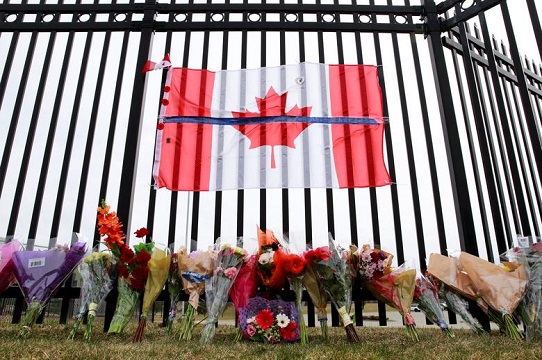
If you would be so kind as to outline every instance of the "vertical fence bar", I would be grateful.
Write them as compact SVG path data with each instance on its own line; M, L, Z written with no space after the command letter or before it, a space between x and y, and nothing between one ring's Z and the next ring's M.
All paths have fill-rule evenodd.
M490 242L491 236L489 229L488 217L485 205L480 166L483 167L494 224L499 221L500 217L498 210L498 204L494 203L498 199L494 187L494 179L487 146L487 140L485 136L484 121L481 110L479 92L481 88L480 84L477 84L474 74L471 51L467 37L467 32L464 23L458 24L463 55L462 58L463 62L462 67L465 71L466 82L470 99L470 107L472 110L474 119L470 119L466 97L462 82L460 66L455 55L454 58L454 65L458 86L460 90L460 95L465 125L475 180L476 190L478 197L479 209L482 221L483 234L487 249L488 260L493 262L493 255ZM481 160L481 166L476 155L477 151L472 126L472 122L476 132ZM498 232L501 227L493 226L499 236ZM456 12L460 12L460 6L456 4Z
M478 255L474 222L462 151L453 102L453 98L449 80L445 57L440 37L440 21L437 15L434 0L423 0L421 4L425 6L426 14L427 37L436 87L445 145L451 181L451 186L453 195L460 243L461 249L475 255Z
M542 148L542 140L538 131L534 117L534 114L523 69L510 15L507 2L503 2L500 6L501 6L503 18L510 47L510 52L514 67L518 83L518 88L520 95L525 121L529 134L531 143L534 150L533 155L536 166L533 165L533 172L538 175L539 180L542 176L542 151L538 151Z

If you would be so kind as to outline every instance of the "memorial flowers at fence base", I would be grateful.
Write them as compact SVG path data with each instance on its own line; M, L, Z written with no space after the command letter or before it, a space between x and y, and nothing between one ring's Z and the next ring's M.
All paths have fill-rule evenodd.
M55 248L45 251L18 251L14 253L12 258L14 275L27 303L27 307L25 315L22 321L22 327L18 336L25 337L30 336L32 328L40 314L55 292L70 275L85 255L86 249L86 243L82 242L76 242L70 247L57 245Z
M156 299L164 287L168 277L171 258L170 254L160 249L155 249L151 256L151 258L148 263L149 270L143 297L142 312L138 326L132 340L134 342L142 342L146 326L146 318Z
M118 297L115 311L107 334L122 333L134 312L136 304L141 292L144 291L149 270L148 265L154 247L154 243L140 243L134 246L133 250L124 242L125 236L122 231L122 225L116 213L110 211L110 207L103 201L98 209L97 224L100 235L104 237L104 241L109 249L116 258L117 269L119 277L118 288ZM144 228L136 231L136 236L144 236L149 233Z
M293 302L288 302L280 300L269 300L259 297L248 299L246 306L239 311L239 322L241 329L243 338L260 342L266 342L274 344L282 342L292 342L299 341L300 337L299 328L299 315Z
M465 271L478 291L484 301L497 313L496 317L503 320L505 333L515 340L520 340L522 336L512 316L524 295L527 288L527 276L524 266L516 264L513 268L511 263L507 269L470 254L462 252L459 257L459 265L462 270Z
M438 294L438 288L425 276L422 275L416 279L414 295L414 300L418 303L419 307L429 320L439 327L447 336L453 338L455 336L445 320L444 314L441 306Z
M257 263L257 259L256 255L252 255L243 263L229 292L231 301L232 301L235 307L239 328L240 330L239 318L240 310L245 307L249 299L255 297L259 286L259 278L256 272ZM240 340L242 334L241 330L237 334L236 340Z
M306 345L308 342L308 338L306 326L304 319L302 302L303 286L302 280L307 270L307 262L303 256L294 252L293 250L294 246L288 242L284 242L283 247L284 251L279 253L279 261L284 270L296 297L296 305L298 314L301 314L299 320L299 325L302 345Z
M167 283L168 294L170 299L170 307L167 320L166 327L166 333L171 336L173 325L175 321L177 313L177 308L182 288L182 281L178 269L178 254L176 253L171 254L171 259L168 276Z
M247 256L246 251L240 247L234 247L228 244L221 246L219 238L216 245L217 254L213 276L205 281L205 289L208 317L200 339L200 344L206 344L211 342L214 337L217 322L219 315L223 313L228 301L230 289L241 267Z
M388 274L375 278L370 281L364 282L363 286L369 290L375 298L393 307L401 313L405 324L408 336L414 341L419 341L419 338L415 321L410 312L410 308L413 302L416 274L416 269L406 269L402 266L392 271Z
M100 304L106 297L113 287L113 283L116 277L116 269L113 258L109 252L101 252L93 251L90 255L85 257L79 266L78 271L82 281L80 299L80 306L76 316L74 325L69 335L70 340L74 338L79 327L86 313L88 312L86 327L84 333L84 339L90 341L92 336L93 326L97 310Z
M13 240L0 246L0 294L16 282L13 273L12 256L14 252L18 251L20 247L20 243L16 240Z
M358 342L360 341L346 306L347 302L347 295L351 290L347 288L347 283L344 276L350 275L346 259L343 257L342 252L339 251L330 235L328 247L321 247L305 252L304 256L308 263L311 264L321 283L323 288L329 296L333 305L338 312L349 342Z
M188 305L182 319L179 331L179 340L189 340L192 338L194 323L194 319L198 308L200 295L202 295L205 289L205 280L212 276L215 262L215 258L211 250L205 251L197 250L188 254L185 247L181 247L178 253L178 267L179 273L182 279L184 291L189 295Z

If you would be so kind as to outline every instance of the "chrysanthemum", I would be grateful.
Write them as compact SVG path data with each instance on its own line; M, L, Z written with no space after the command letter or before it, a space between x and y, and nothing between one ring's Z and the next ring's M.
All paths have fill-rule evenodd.
M287 327L290 322L290 320L287 315L281 313L276 316L277 325L281 328L283 328Z

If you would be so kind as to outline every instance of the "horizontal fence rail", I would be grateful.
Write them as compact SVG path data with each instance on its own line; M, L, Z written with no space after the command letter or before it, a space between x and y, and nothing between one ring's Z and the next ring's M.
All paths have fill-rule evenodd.
M170 3L149 1L61 1L57 3L25 1L0 2L0 150L0 235L24 240L28 249L75 242L71 232L82 233L91 245L103 248L95 229L96 208L102 198L116 210L132 243L134 230L146 226L158 247L204 249L220 237L227 240L242 238L247 249L255 250L256 225L286 235L298 248L326 245L329 233L343 245L368 243L395 254L395 266L406 262L424 272L430 252L447 254L448 249L461 249L495 262L519 234L535 237L542 235L542 197L541 193L542 71L539 58L532 60L520 55L515 27L526 19L511 19L509 0L458 1L319 1L178 1ZM265 67L303 62L378 65L386 118L385 161L394 183L389 187L360 189L268 189L186 193L153 189L152 169L157 118L166 72L141 73L144 62L161 60L169 52L173 65L214 71ZM79 289L71 278L55 296L60 300L59 321L64 323L72 316L74 300L79 297ZM534 0L521 1L532 23L529 28L537 44L542 44L542 33ZM0 297L14 299L12 322L18 322L24 307L20 292L13 286ZM363 324L362 302L373 298L358 287L353 290L357 326ZM108 296L104 315L110 319L117 299L115 290ZM164 302L162 315L166 317L170 299L164 291L158 300ZM386 325L386 307L379 303L379 325ZM502 44L491 36L493 30L505 29ZM314 326L314 310L307 297L309 325ZM338 315L333 311L332 324L338 325ZM488 20L499 15L498 27Z

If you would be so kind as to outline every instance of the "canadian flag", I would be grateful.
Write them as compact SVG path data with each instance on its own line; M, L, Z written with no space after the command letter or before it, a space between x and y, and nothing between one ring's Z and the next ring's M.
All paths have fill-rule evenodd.
M312 63L299 64L255 69L229 70L215 72L201 69L171 68L168 72L158 127L155 155L154 175L156 186L176 190L198 191L249 188L309 188L313 187L336 188L371 187L387 185L392 183L383 159L383 138L384 128L382 98L376 66L359 65L331 65Z
M166 54L164 58L160 63L156 63L149 60L146 62L142 70L142 72L147 72L155 70L158 70L171 67L171 64L169 54Z

